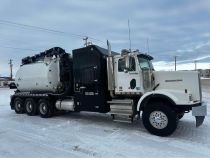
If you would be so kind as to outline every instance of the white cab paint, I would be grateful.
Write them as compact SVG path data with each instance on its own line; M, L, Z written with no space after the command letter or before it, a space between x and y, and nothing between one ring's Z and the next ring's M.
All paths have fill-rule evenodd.
M160 86L156 89L166 89L170 91L175 91L179 90L185 92L186 89L188 94L192 94L192 100L201 100L201 91L199 73L196 71L156 71L154 72L155 80L155 84L158 84L159 82Z
M123 56L117 55L119 56L115 56L114 60L114 64L115 82L115 93L143 93L142 76L141 74L140 76L141 71L139 66L138 64L138 60L134 54L133 57L135 58L136 70L134 71L126 71L128 72L123 71L119 72L118 69L118 63L119 59L126 58ZM131 89L130 85L130 81L133 79L137 80L136 81L136 87L133 89Z
M158 94L167 96L167 97L171 98L177 106L186 105L192 105L201 102L201 98L200 83L198 72L194 71L155 71L154 73L155 81L155 85L159 84L159 85L155 91L148 92L143 95L140 99L137 106L137 110L139 111L140 106L144 99L150 95Z

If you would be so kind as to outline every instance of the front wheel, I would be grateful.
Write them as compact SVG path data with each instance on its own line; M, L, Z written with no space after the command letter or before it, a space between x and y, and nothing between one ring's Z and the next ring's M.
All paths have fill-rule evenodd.
M53 110L51 106L49 101L45 99L40 99L39 102L39 113L41 117L46 118L51 117L53 113Z
M178 112L177 117L179 120L182 119L185 113L183 112L180 113L179 114Z
M145 128L151 133L158 136L167 136L171 134L176 130L177 124L176 114L171 107L170 107L163 103L157 103L153 102L155 103L151 103L144 109L142 117Z

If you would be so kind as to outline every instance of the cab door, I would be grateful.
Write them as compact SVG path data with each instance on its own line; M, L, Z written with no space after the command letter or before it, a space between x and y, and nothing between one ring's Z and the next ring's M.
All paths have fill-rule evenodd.
M138 63L136 57L134 56L124 56L126 57L121 57L115 60L115 93L118 94L139 94L141 90L140 83L139 68L137 64L135 63Z

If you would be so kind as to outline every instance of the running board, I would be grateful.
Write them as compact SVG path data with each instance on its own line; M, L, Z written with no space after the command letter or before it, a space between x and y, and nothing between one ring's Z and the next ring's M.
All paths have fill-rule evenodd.
M133 123L133 117L131 116L125 115L121 115L111 114L113 121L118 122L129 123Z
M110 104L110 112L111 114L124 115L132 116L133 114L133 100L131 99L120 99L122 100L116 99L112 99L114 100L108 101L108 104Z
M132 123L132 121L120 120L121 119L117 120L112 120L116 122L127 123Z

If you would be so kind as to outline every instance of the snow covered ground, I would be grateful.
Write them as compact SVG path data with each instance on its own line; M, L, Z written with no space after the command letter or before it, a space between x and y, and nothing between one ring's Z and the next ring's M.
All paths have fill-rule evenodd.
M80 112L82 113L71 113L47 119L40 118L39 116L28 116L25 114L17 115L14 111L10 110L9 102L10 98L9 98L13 91L5 88L0 88L0 158L11 158L15 157L22 158L67 158L88 157L127 158L136 158L145 157L147 158L178 157L205 158L210 157L210 115L207 116L203 125L198 128L195 127L195 121L191 114L191 113L185 115L183 119L181 120L175 133L169 137L160 137L149 134L143 126L141 120L136 121L132 124L113 122L109 115L103 114ZM203 93L203 98L210 106L210 89L206 88ZM210 108L208 108L208 113L210 113Z

